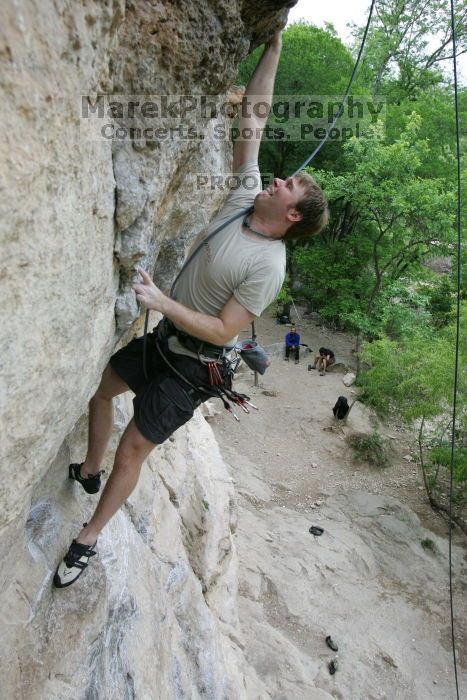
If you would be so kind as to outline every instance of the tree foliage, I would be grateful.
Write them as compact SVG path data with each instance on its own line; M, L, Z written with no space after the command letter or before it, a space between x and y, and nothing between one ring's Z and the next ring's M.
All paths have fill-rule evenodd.
M395 341L385 337L364 345L361 355L370 368L359 377L359 384L362 390L362 398L384 415L394 410L410 424L418 426L418 440L420 461L428 496L432 505L443 510L448 510L449 471L451 459L451 446L450 441L452 430L451 411L453 407L456 347L456 322L453 317L449 325L437 332L408 334L401 340ZM462 515L467 499L467 303L461 304L457 398L457 412L454 459L453 463L455 516L459 524L465 527Z
M454 373L456 277L456 161L454 104L451 65L452 51L449 0L378 0L362 63L353 90L353 96L383 96L386 101L385 119L361 130L358 138L349 138L339 143L328 141L313 162L312 173L322 185L330 200L331 218L327 230L318 238L289 244L287 294L300 295L329 321L367 340L361 357L370 368L359 377L364 398L381 411L397 411L407 422L418 427L418 443L424 481L431 504L445 510L451 449L449 442ZM330 24L323 30L301 23L286 29L275 91L277 95L341 95L347 84L364 28L355 28L355 45L350 51L340 42ZM455 516L462 521L467 476L466 337L467 262L463 259L461 285L463 339L459 377L459 402L455 438ZM259 162L263 171L282 177L291 174L305 159L316 143L283 141L262 143ZM456 4L457 55L467 52L466 2ZM452 274L439 274L425 266L425 261L442 255L451 258ZM240 82L245 84L259 55L252 55L240 70ZM458 90L461 125L467 110L467 90L461 85ZM462 168L463 218L467 199L467 172ZM466 135L461 133L461 151L465 150Z
M370 127L365 135L359 139L353 138L343 145L346 173L339 175L321 171L315 174L329 197L332 213L330 225L322 237L297 250L295 255L305 295L313 298L325 316L335 318L341 325L372 334L383 330L377 316L381 315L379 300L395 282L415 272L425 257L445 251L453 233L453 196L441 179L421 177L420 166L428 147L426 141L418 138L421 118L415 113L395 143L385 144L380 126Z
M449 0L378 0L367 41L364 64L364 70L367 83L372 85L373 94L384 90L395 102L407 97L414 98L432 86L444 81L443 68L452 57L452 32ZM461 55L467 51L467 8L465 3L457 3L456 14L457 54ZM362 28L355 28L355 39L358 44L362 34Z

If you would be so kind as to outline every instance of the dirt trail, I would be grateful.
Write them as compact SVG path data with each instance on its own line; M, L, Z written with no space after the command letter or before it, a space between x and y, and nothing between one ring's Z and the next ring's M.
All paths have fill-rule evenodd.
M325 376L306 369L313 355L303 353L299 365L278 356L255 388L251 371L240 374L235 387L249 394L260 410L247 417L240 411L240 424L223 411L210 421L236 482L239 504L238 550L240 558L241 614L252 672L249 698L320 698L421 700L452 697L452 663L449 648L446 524L429 509L416 462L409 460L411 434L400 425L377 426L393 447L389 466L381 470L358 462L344 439L349 432L369 432L377 418L357 401L344 429L333 429L332 407L340 394L353 399L356 393L342 384L343 372L336 369ZM301 340L315 351L321 344L331 348L351 369L354 364L351 341L346 335L327 331L309 322L300 323ZM267 317L257 322L258 340L265 346L282 341L288 328ZM324 637L337 631L345 649L339 651L341 671L331 678L326 665L333 655L324 643ZM461 572L463 542L460 535L454 535L456 572ZM312 523L323 525L325 534L317 539L307 532ZM431 539L435 552L424 550L421 540ZM466 617L458 607L459 626ZM460 576L456 577L457 593L460 601Z
M239 424L227 415L217 418L213 427L225 447L235 446L236 453L261 466L264 475L271 485L284 483L290 491L282 493L279 502L292 506L306 513L321 491L334 492L338 489L364 490L371 493L389 495L400 499L414 510L424 524L440 534L447 534L447 527L442 518L434 514L427 501L419 470L416 465L413 436L402 424L381 424L373 413L357 402L353 407L344 430L333 430L332 408L339 395L347 396L350 404L357 394L354 387L346 388L342 381L344 370L331 370L323 377L316 372L307 370L317 349L323 345L332 348L338 360L342 360L352 372L355 368L352 339L344 333L334 333L305 320L297 325L303 342L313 350L310 354L302 348L300 363L285 362L282 357L275 357L272 365L263 377L259 376L259 388L254 388L252 372L239 375L236 385L254 397L261 411L250 416L242 416ZM390 467L379 470L357 461L345 441L345 436L353 432L368 432L375 424L391 448ZM289 327L276 324L274 318L266 317L256 322L257 341L266 346L282 342ZM409 454L414 461L408 461Z

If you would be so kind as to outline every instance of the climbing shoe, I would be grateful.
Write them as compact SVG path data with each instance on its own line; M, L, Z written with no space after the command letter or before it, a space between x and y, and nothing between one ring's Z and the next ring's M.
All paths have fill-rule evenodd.
M309 529L309 532L315 536L319 536L323 535L324 531L323 527L311 525Z
M84 478L81 475L81 470L82 464L72 463L69 467L69 478L75 480L81 484L85 491L89 494L94 494L98 492L101 486L101 476L105 473L104 470L99 471L96 475L89 475Z
M69 586L75 582L83 572L88 565L90 558L96 554L95 548L96 544L90 546L78 543L74 539L66 555L58 567L54 576L53 583L56 588L63 588Z

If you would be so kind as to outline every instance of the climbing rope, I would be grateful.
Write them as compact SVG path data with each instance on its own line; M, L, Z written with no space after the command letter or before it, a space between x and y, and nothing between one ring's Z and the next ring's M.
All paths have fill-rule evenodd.
M344 108L345 104L347 98L354 80L356 73L363 51L366 41L376 0L372 0L372 1L366 26L358 54L349 82L343 96L338 110L331 125L325 135L312 152L297 170L291 175L294 176L310 163L312 159L316 156L328 139L333 128L340 117Z
M457 700L459 700L459 690L457 668L455 635L452 569L452 531L453 527L452 518L453 485L454 471L455 439L455 431L457 410L458 377L460 334L460 308L461 286L461 175L460 142L459 110L458 99L458 81L457 76L455 6L454 0L450 0L452 33L454 88L454 97L456 132L457 188L457 295L456 320L456 338L454 376L452 421L451 444L450 471L449 506L449 582L450 604L451 630L452 646Z

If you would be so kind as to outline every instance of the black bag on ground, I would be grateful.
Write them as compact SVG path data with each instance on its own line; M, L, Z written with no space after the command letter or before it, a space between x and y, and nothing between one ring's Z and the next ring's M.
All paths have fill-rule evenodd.
M349 406L347 398L343 396L339 396L337 401L332 410L334 415L337 419L342 420L345 418L349 411Z

